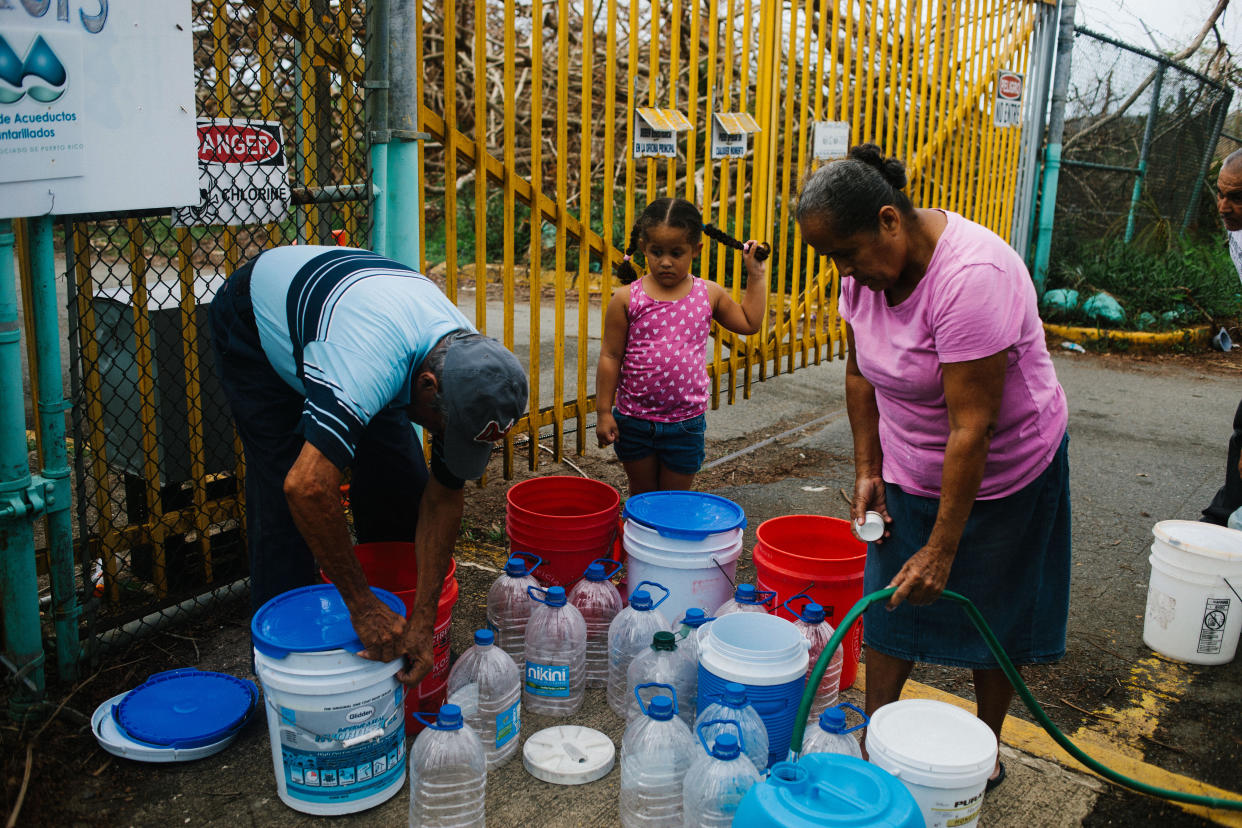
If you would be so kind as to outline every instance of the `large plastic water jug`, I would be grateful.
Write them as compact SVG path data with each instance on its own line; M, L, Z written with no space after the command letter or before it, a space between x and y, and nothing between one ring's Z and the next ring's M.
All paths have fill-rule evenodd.
M410 798L409 825L413 828L484 826L486 759L477 734L464 722L461 711L456 705L446 704L440 708L436 721L431 722L416 714L426 727L415 740L410 756Z
M835 631L826 620L825 611L821 605L811 600L809 595L802 593L785 601L783 605L796 619L795 626L810 644L807 676L808 680L819 658ZM816 689L814 699L807 719L817 721L821 713L837 704L841 674L844 659L842 647L838 645ZM793 602L802 597L807 600L801 610L795 609Z
M450 672L447 686L448 702L459 706L466 722L479 735L487 760L488 771L500 767L515 754L519 743L520 725L521 680L519 670L509 655L494 645L494 632L486 629L474 632L475 644L460 657Z
M739 612L768 613L768 604L776 597L776 592L757 590L753 584L739 584L736 588L732 597L717 608L714 614L717 617Z
M760 774L742 749L740 733L723 733L709 746L704 735L706 726L719 724L737 727L734 721L715 720L702 724L697 730L706 752L695 759L685 777L683 801L683 827L688 828L728 828L735 824L735 816L742 800L750 788L760 781Z
M663 586L654 582L643 581L631 592L629 606L619 612L610 624L608 637L609 645L609 670L607 688L608 703L616 714L626 719L632 686L628 684L628 668L634 657L649 645L655 632L670 629L667 619L657 608L666 599L669 593ZM644 587L656 587L664 593L658 601L653 601L650 592Z
M544 590L534 587L528 587L529 596L537 603L526 629L525 674L523 693L523 707L529 712L551 716L567 716L577 712L583 703L585 682L586 625L578 609L568 604L564 588L555 586Z
M489 588L487 599L487 616L488 626L496 635L495 644L511 656L519 668L524 667L525 629L534 605L527 594L528 587L540 585L531 573L543 563L540 557L516 551L508 560L504 571ZM524 557L534 561L534 565L528 566Z
M625 828L645 828L680 825L682 820L683 792L684 777L698 749L690 730L677 715L676 690L668 685L645 685L634 690L637 698L640 690L652 686L666 690L667 694L656 695L642 710L643 714L628 724L622 737L621 768L620 821Z
M735 824L753 828L859 828L924 828L925 824L919 805L902 783L886 771L855 757L836 754L813 754L802 757L797 763L781 762L774 765L766 780L750 788L737 811Z
M806 728L801 754L820 753L831 753L855 756L861 759L862 755L857 737L849 735L867 726L869 719L862 710L849 703L843 703L823 712L815 724ZM845 712L846 708L856 711L863 718L860 723L852 727L848 726Z
M767 769L769 762L769 743L766 725L754 707L748 703L745 686L735 682L729 682L724 685L722 694L711 703L699 711L695 727L705 726L705 738L710 741L728 729L725 725L705 725L711 721L732 721L737 723L746 754L761 773Z
M587 626L586 681L588 687L603 687L607 685L608 671L608 633L611 622L624 606L620 592L611 580L623 567L619 562L607 558L594 560L587 568L582 579L575 584L568 594L568 602L579 609Z
M789 620L764 613L738 612L719 617L709 625L699 643L699 668L698 701L700 709L723 692L725 683L736 682L745 686L748 699L763 719L769 737L769 764L786 759L806 680L808 643Z
M681 700L679 716L688 726L693 724L695 717L695 695L697 691L697 664L688 660L680 648L673 633L665 629L653 634L650 646L635 657L627 670L627 685L636 688L641 685L649 684L672 685L676 690L677 698ZM636 695L630 699L626 719L632 719L641 714Z

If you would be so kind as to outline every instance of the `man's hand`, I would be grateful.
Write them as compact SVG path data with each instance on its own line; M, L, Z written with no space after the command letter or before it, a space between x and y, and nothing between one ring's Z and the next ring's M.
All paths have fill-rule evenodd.
M406 620L386 606L378 598L374 598L358 611L351 611L351 622L365 648L357 654L362 658L383 662L391 661L402 656L405 646Z
M947 583L955 554L929 546L925 546L908 560L899 572L887 586L897 589L886 606L890 610L895 608L905 600L919 606L931 604L941 595Z
M597 418L596 432L599 447L602 448L615 443L618 438L619 430L615 418L611 412L598 411Z
M433 670L434 662L433 639L433 624L423 624L412 619L406 626L403 639L403 648L407 666L397 674L398 680L407 685L416 685Z

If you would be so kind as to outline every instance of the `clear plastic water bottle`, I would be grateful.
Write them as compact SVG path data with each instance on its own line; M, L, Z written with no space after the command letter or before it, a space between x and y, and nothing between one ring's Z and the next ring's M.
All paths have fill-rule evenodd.
M807 675L808 681L820 656L835 630L826 620L825 610L821 605L810 600L810 596L803 593L792 597L784 602L784 606L796 619L795 626L810 643ZM844 657L842 647L838 645L816 691L808 719L812 723L827 709L837 704ZM806 598L807 602L800 611L793 608L792 603L799 598Z
M504 572L490 587L487 599L487 616L488 626L495 634L495 644L511 656L520 670L523 666L525 641L525 628L534 605L527 593L528 587L541 585L531 574L543 562L540 557L522 552L515 552L507 561ZM532 559L536 563L528 567L523 557Z
M722 725L707 725L713 721L736 721L746 753L759 772L764 772L767 768L769 757L769 740L766 725L758 712L748 701L745 687L741 683L729 682L724 685L723 695L699 712L694 729L706 728L705 733L709 741L730 729Z
M649 645L655 632L669 629L669 623L657 607L668 597L669 591L661 585L648 581L643 581L636 586L630 596L630 604L616 615L609 627L609 669L607 687L608 704L621 718L627 718L627 710L633 686L628 684L628 668L634 657ZM656 587L664 592L664 596L654 603L645 586Z
M586 570L582 579L569 591L568 602L579 609L585 620L587 631L586 670L586 683L588 687L603 687L607 685L608 671L608 633L611 622L624 606L620 593L611 580L620 570L622 566L619 562L607 558L594 560Z
M459 706L466 722L478 735L483 745L489 771L505 764L516 752L519 743L521 690L522 682L518 668L510 656L494 644L494 632L484 629L474 633L475 645L460 657L449 674L447 685L448 702Z
M689 661L697 666L698 659L698 643L704 627L715 618L709 617L701 608L688 608L677 632L678 646L684 653Z
M435 723L414 714L427 726L415 740L410 755L410 800L409 825L413 828L484 826L485 785L487 768L483 748L475 732L464 722L460 708L452 704L446 704L441 707Z
M869 723L869 719L862 710L849 703L843 703L823 712L815 725L806 729L801 754L832 753L850 755L862 759L862 754L858 739L850 734L864 727ZM852 727L847 727L845 708L855 710L862 718L862 722Z
M622 739L620 763L621 767L620 821L623 828L650 828L654 826L680 826L682 821L683 779L698 749L690 729L677 715L676 690L670 686L662 685L669 695L656 695L637 717L627 725ZM645 685L635 689L635 695L647 686L661 687L661 685Z
M721 733L709 748L704 733L706 726L722 723L736 727L736 722L711 721L698 728L699 738L707 752L697 757L686 774L683 787L683 827L688 828L728 828L734 824L734 818L742 799L752 786L760 781L760 773L743 751L739 736L729 732Z
M580 708L584 698L585 675L586 626L580 611L568 604L563 586L554 586L545 590L535 587L528 587L529 597L538 604L532 612L526 629L525 674L522 703L526 711L547 716L570 716Z
M681 700L678 716L689 726L693 725L695 714L695 700L697 696L697 663L690 662L678 645L676 637L671 631L662 630L653 634L650 646L634 657L627 671L627 686L636 688L643 685L671 686L675 688L677 698ZM630 697L626 715L627 721L642 715L636 692Z
M758 590L753 584L739 584L735 590L734 596L719 607L713 614L717 617L736 612L769 612L767 605L776 597L776 592Z

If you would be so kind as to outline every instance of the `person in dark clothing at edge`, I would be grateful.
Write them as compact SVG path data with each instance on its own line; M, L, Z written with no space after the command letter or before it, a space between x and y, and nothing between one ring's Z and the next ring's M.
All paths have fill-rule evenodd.
M1236 150L1223 160L1216 184L1217 209L1227 233L1229 251L1238 276L1242 281L1242 150ZM1233 421L1233 432L1228 444L1225 483L1217 492L1210 504L1203 511L1201 521L1226 526L1229 516L1242 505L1242 421L1242 402L1240 402Z
M433 668L432 635L440 588L447 571L462 514L464 481L483 476L493 446L526 411L528 380L517 359L500 343L479 333L430 279L411 268L368 251L341 247L287 246L267 250L232 273L211 305L211 327L219 374L241 438L246 462L246 505L252 611L283 592L318 582L319 568L338 587L364 649L359 655L381 662L406 657L400 680L415 684ZM406 620L375 598L353 550L339 491L346 468L351 470L351 505L358 542L414 541L418 576L415 603ZM412 422L433 434L430 474Z

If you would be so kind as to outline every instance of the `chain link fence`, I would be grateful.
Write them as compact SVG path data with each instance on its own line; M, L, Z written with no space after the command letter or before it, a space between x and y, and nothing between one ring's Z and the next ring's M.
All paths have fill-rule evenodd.
M247 575L242 456L216 372L208 327L209 304L228 273L259 251L282 243L366 245L369 224L363 78L365 11L363 4L308 0L295 4L253 0L195 0L193 7L194 61L200 145L200 202L171 213L77 216L65 224L66 264L69 272L75 490L80 559L88 596L88 635L104 629L115 639L228 588Z
M1084 243L1113 238L1165 244L1183 232L1208 232L1220 226L1205 182L1233 95L1227 85L1171 60L1077 27L1073 58L1073 74L1067 102L1061 178L1057 198L1053 259L1069 256Z

